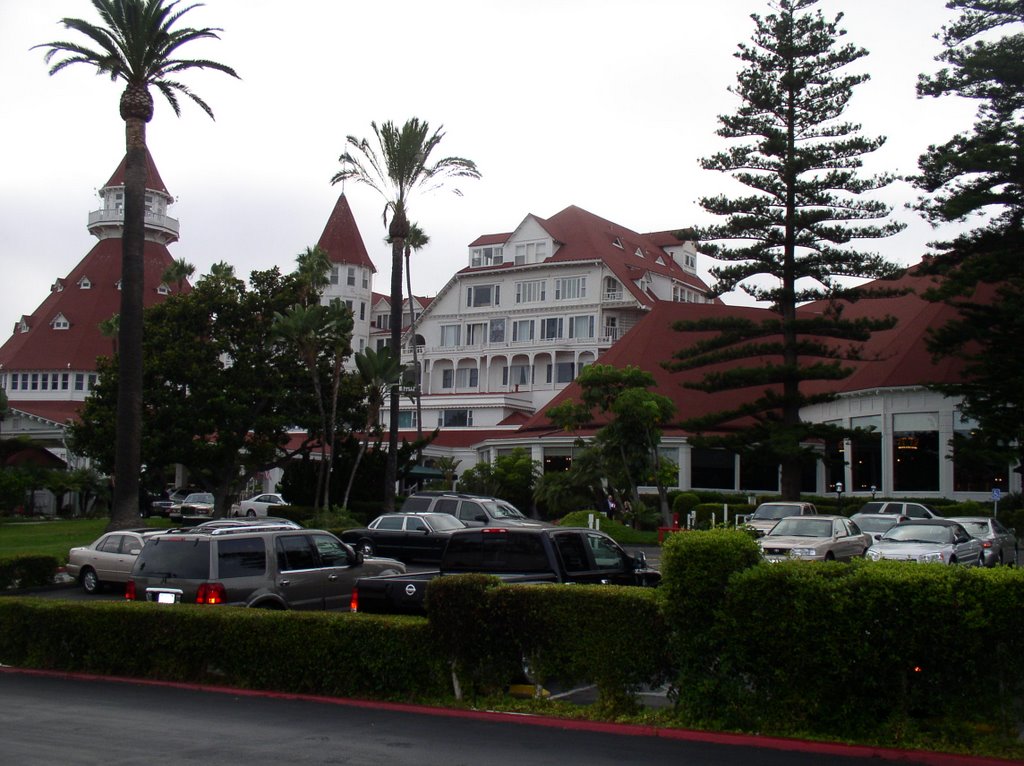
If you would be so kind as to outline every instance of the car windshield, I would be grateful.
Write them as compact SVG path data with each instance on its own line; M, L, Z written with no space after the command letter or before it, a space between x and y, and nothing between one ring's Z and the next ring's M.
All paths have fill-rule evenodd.
M882 533L894 526L897 522L897 518L864 518L854 517L854 521L862 531L870 533Z
M188 495L185 499L184 503L194 503L213 504L214 500L213 495L209 493L194 493Z
M770 531L769 536L790 536L823 538L832 536L832 521L828 519L815 519L807 517L784 518Z
M770 504L763 504L756 509L751 519L768 520L779 519L800 514L800 507L796 505Z
M465 528L465 524L455 517L448 514L431 514L429 518L430 524L435 531L444 531Z
M953 531L950 527L937 525L900 524L893 527L884 534L882 540L887 542L906 543L924 543L947 544L953 542Z
M525 517L520 511L510 504L503 501L484 501L484 503L492 513L493 517L498 518L511 518L520 519Z

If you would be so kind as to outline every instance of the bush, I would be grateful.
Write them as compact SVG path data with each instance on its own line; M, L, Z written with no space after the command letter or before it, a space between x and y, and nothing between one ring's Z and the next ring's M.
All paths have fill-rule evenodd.
M26 554L0 560L0 589L36 587L53 583L59 564L57 557L45 555L30 555Z
M688 513L701 502L699 496L691 492L683 492L675 496L672 505L672 510L674 514L678 514L681 524Z
M559 526L588 527L589 516L593 515L600 520L600 529L622 545L652 545L657 543L657 532L643 531L628 526L618 521L611 519L597 511L576 511L565 516L556 522Z

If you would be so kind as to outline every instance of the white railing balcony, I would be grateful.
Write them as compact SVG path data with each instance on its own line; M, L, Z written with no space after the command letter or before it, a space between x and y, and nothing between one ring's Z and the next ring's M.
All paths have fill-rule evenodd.
M88 213L88 225L90 229L95 226L114 225L124 225L124 213L123 208L105 208ZM171 235L175 238L179 236L180 227L178 219L165 215L145 213L145 226Z
M624 300L624 293L622 289L616 290L605 291L603 299L606 302L620 302Z

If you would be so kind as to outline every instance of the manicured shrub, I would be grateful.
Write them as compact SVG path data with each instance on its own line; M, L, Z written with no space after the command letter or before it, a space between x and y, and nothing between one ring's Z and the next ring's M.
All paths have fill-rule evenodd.
M0 560L0 589L37 587L53 583L59 563L56 557L45 555L32 555L26 554Z
M676 495L673 501L672 508L673 513L678 514L681 524L687 513L701 503L700 497L694 493L690 492L684 492Z

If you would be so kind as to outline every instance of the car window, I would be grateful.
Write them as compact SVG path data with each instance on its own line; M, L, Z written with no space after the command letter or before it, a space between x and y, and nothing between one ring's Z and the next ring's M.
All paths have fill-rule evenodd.
M406 523L405 527L407 531L427 531L427 526L422 519L414 516L406 517Z
M993 531L998 534L1008 534L1008 530L997 520L993 519L992 518L991 523Z
M921 525L908 523L894 526L885 534L883 539L890 541L910 542L915 541L945 544L952 542L953 537L951 527L936 525Z
M989 527L987 522L983 521L962 521L961 524L969 534L975 537L986 537L989 533Z
M595 560L596 566L601 569L624 569L624 557L621 550L609 539L603 536L594 534L588 534L587 539Z
M466 535L455 534L449 542L445 554L445 566L452 571L463 569L471 571L535 573L551 571L542 541L538 536L518 534L510 532L488 534Z
M581 536L577 534L560 534L553 538L564 568L568 572L578 572L588 570L589 562L586 552L585 544Z
M784 536L815 537L829 537L832 533L832 522L827 519L817 519L809 517L796 516L781 519L768 534L773 537Z
M383 516L378 519L375 529L378 530L402 530L403 518L400 516Z
M790 516L800 514L800 506L793 505L771 504L763 504L755 510L752 519L766 520L779 519Z
M285 535L278 537L276 544L279 571L288 571L317 568L318 562L315 551L309 538L304 535Z
M929 518L930 515L927 509L921 505L913 503L906 503L905 509L904 514L914 518Z
M434 509L434 510L440 512L456 515L458 507L458 500L453 498L439 498Z
M137 559L134 572L151 577L163 576L189 580L209 578L210 553L208 540L159 536L148 542Z
M464 528L464 524L453 516L446 514L431 514L429 519L431 524L435 530L450 530Z
M218 563L219 578L230 578L263 575L266 570L266 554L264 540L258 537L251 538L235 538L219 540L217 549Z
M870 533L882 533L894 526L897 521L896 517L886 518L879 518L860 518L856 519L856 523L860 530Z
M882 513L885 505L885 502L867 502L859 509L859 513Z
M317 550L320 556L322 566L326 567L345 566L349 565L348 550L341 542L331 535L323 534L316 534L312 536Z
M101 541L101 543L97 546L97 550L107 553L118 553L120 550L122 535L109 535Z
M464 521L475 521L482 516L486 519L486 514L481 505L473 501L468 501L464 500L460 502L457 517Z
M429 509L431 498L428 496L419 497L415 496L410 496L405 502L402 507L402 511L407 512L425 511Z

